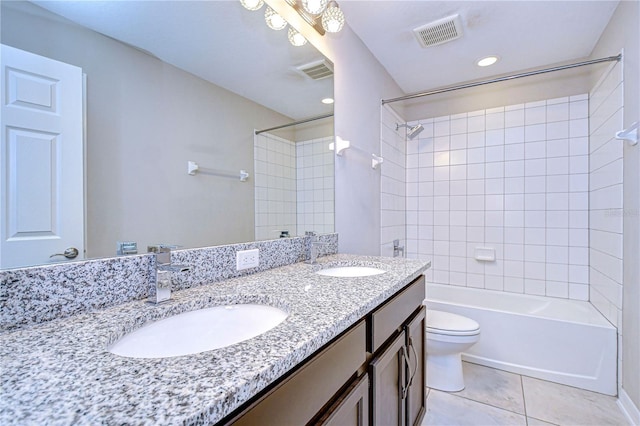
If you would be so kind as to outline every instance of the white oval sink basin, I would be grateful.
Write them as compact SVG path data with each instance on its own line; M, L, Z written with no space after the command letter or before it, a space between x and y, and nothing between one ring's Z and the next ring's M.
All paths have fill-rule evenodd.
M337 277L361 277L377 275L385 273L387 271L373 267L353 266L345 266L343 267L335 267L323 269L316 272L317 274L326 276Z
M237 304L239 305L218 306L183 313L148 324L126 335L116 342L109 348L109 352L126 357L141 358L162 358L193 354L229 346L257 336L275 327L286 319L287 313L275 307L253 304Z

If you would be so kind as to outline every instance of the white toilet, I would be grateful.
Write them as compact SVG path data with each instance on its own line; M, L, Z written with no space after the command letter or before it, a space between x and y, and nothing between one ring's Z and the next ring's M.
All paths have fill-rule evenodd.
M462 369L461 353L477 342L480 337L480 328L478 322L466 317L451 313L428 309L426 325L426 354L427 386L434 389L452 392L459 391L465 388Z

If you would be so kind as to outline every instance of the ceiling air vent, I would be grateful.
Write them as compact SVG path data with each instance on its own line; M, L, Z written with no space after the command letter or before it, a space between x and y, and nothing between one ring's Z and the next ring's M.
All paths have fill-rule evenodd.
M462 27L459 15L457 14L430 23L414 29L413 31L421 46L425 48L445 43L456 39L462 37Z
M328 61L324 60L318 61L302 65L296 68L300 72L301 72L310 78L314 80L318 80L334 76L333 75L333 66Z

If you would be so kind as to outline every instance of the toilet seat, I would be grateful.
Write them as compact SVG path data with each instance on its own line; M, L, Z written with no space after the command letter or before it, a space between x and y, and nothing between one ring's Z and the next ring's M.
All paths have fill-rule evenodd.
M434 310L427 310L426 332L429 333L452 336L472 336L480 333L480 327L477 322L469 318L456 314Z

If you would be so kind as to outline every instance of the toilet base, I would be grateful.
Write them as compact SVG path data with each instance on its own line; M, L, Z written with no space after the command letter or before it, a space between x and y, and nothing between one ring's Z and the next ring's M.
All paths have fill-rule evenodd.
M461 354L457 353L445 355L434 355L427 352L426 359L427 381L427 387L442 391L455 392L463 390L465 386L463 376Z

